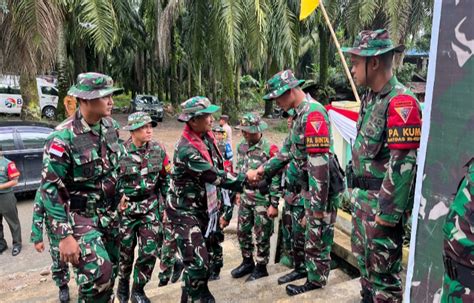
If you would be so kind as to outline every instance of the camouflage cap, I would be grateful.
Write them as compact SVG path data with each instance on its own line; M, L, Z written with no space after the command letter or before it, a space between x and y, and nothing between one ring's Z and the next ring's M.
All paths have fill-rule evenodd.
M385 29L379 29L374 31L368 30L361 31L358 35L352 47L342 47L341 50L345 52L360 56L366 57L377 56L389 52L389 51L402 52L404 51L405 47L404 45L394 46L392 40L390 39L388 31Z
M212 131L215 132L224 133L225 131L222 126L218 125L214 125L216 126L213 126Z
M187 100L181 104L182 112L178 117L178 121L182 122L186 122L195 117L206 114L211 114L217 112L221 107L212 104L208 98L201 96L196 96Z
M127 126L123 127L123 131L124 130L132 131L144 126L149 123L151 123L152 127L156 127L157 126L157 122L153 120L152 119L148 113L142 112L137 112L130 114L128 117Z
M304 83L306 80L297 80L292 71L288 69L280 72L276 74L271 78L267 81L265 89L266 93L263 97L263 99L268 100L274 99L280 96L288 90L292 88L296 87Z
M260 133L267 129L268 128L268 124L264 121L263 121L259 115L251 113L248 113L244 114L240 121L240 123L236 128L249 133Z
M113 87L113 81L111 77L100 73L89 72L87 73L82 73L77 76L77 80L75 85L71 86L67 94L77 98L88 100L104 97L113 94L121 93L124 89Z

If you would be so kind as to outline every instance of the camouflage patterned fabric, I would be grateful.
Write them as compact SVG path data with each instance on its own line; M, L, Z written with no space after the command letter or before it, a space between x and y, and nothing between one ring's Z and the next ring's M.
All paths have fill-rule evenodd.
M471 280L472 278L472 270L474 270L474 202L472 198L474 195L474 157L468 164L468 171L458 190L453 202L452 203L443 228L444 240L444 254L455 262L471 269ZM445 303L450 302L455 303L470 302L474 302L474 293L472 289L464 285L454 277L450 277L446 270L444 276L441 302Z
M88 72L79 74L77 78L76 84L71 87L68 92L68 95L85 100L89 100L103 97L114 94L119 94L124 90L121 88L117 88L113 87L113 81L111 77L103 74L97 73Z
M160 255L160 271L158 277L160 281L169 281L171 277L174 265L177 260L176 255L178 251L176 239L176 235L174 230L173 225L167 218L162 224L160 228L160 232L162 239L158 241L158 244L161 248L159 253Z
M220 108L220 107L211 103L208 98L200 96L196 96L187 100L181 104L182 112L178 118L178 121L183 122L188 122L191 118L206 114L211 114L217 112Z
M208 207L208 196L213 192L206 192L206 187L210 189L215 186L237 191L242 191L245 175L241 174L236 176L223 170L223 161L211 131L201 136L197 134L186 124L184 128L182 137L177 141L174 154L170 190L167 197L165 213L171 221L175 229L178 246L185 268L183 279L185 283L184 289L191 298L198 299L207 288L207 283L209 275L209 254L204 237L209 222Z
M385 29L380 29L373 31L369 30L365 30L359 33L354 42L353 47L342 47L341 51L360 56L367 57L381 55L390 51L403 52L405 48L404 45L394 46L392 41L389 37L389 32Z
M383 88L379 93L370 92L364 96L357 125L358 133L352 149L352 156L353 168L355 176L380 180L381 184L380 190L367 190L356 187L352 191L351 201L354 206L353 211L352 250L358 261L361 277L360 281L362 288L373 293L374 301L389 302L402 302L402 288L400 276L401 266L403 234L403 224L412 208L409 198L410 189L414 180L416 157L416 149L406 148L389 148L387 134L389 134L388 126L392 106L396 103L397 97L402 95L414 105L409 114L420 113L420 108L412 93L393 77ZM387 227L376 224L375 219L376 215L386 221L395 225L395 227ZM418 138L420 125L418 124Z
M261 133L268 128L268 124L264 121L262 120L260 116L252 113L247 113L242 116L240 123L236 128L249 133Z
M35 244L43 242L43 227L44 225L49 241L49 250L52 260L51 273L52 271L52 279L54 280L57 287L66 286L69 282L70 278L69 267L67 263L60 261L59 246L60 238L52 234L50 228L47 215L46 214L40 192L37 190L34 201L31 234L30 241Z
M152 127L156 127L157 126L157 122L153 120L152 119L148 113L142 112L136 112L129 115L128 118L127 122L127 126L123 127L124 130L128 131L132 131L140 128L144 126L149 123L151 123Z
M290 89L304 84L305 80L300 80L296 79L296 78L291 70L286 70L275 74L272 78L267 81L265 89L265 94L262 99L269 100L274 99L280 96Z
M254 247L252 237L252 228L254 232L256 243L256 263L264 265L268 264L270 251L270 238L273 232L273 219L267 216L267 211L270 205L278 210L279 200L281 196L278 191L281 183L281 174L277 174L271 179L272 188L276 188L276 191L272 190L267 195L263 195L256 189L245 188L241 196L241 202L239 208L238 226L237 230L238 238L243 258L253 258ZM250 169L256 169L272 157L279 150L276 146L271 144L262 136L259 141L252 145L244 139L237 145L237 159L236 170L243 173ZM260 120L258 116L251 114L247 114L242 118L240 126L252 130L260 133L266 126L266 122ZM246 125L253 123L252 125Z
M128 154L120 159L120 178L117 184L117 189L131 199L122 214L120 225L120 237L121 241L120 254L120 269L119 274L121 279L128 280L132 271L135 247L138 241L138 254L134 268L134 285L145 286L151 278L160 246L156 241L161 222L159 210L159 194L164 199L169 189L170 169L169 159L162 144L152 141L146 143L140 147L136 147L131 138L125 144ZM140 124L140 122L134 122L129 124ZM133 116L138 113L129 115Z
M335 213L337 209L337 201L328 196L329 190L328 184L329 172L329 150L332 140L328 115L323 105L307 96L295 109L295 115L288 139L278 154L264 164L265 176L270 177L289 163L293 163L296 169L292 172L295 180L297 180L301 188L301 197L304 201L306 223L305 240L305 250L306 266L308 273L308 281L321 286L326 284L330 266L330 250L333 240ZM324 219L316 220L313 212L324 212ZM318 136L324 132L324 136ZM282 82L287 81L282 78Z
M78 110L75 115L62 122L47 139L43 157L43 166L41 184L39 189L48 218L51 224L51 234L63 240L66 236L73 235L78 242L81 251L79 264L75 266L76 274L76 280L79 286L79 300L102 302L107 301L111 297L115 277L118 267L118 214L116 208L118 201L115 189L119 160L125 151L118 137L118 123L108 117L102 118L98 124L89 126Z

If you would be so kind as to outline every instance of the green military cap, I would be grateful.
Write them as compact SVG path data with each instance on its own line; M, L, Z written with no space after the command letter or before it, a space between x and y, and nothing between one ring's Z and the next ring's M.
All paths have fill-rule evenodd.
M244 131L250 133L260 133L264 131L264 130L268 128L268 124L264 121L263 121L259 115L251 113L248 113L244 114L240 121L240 123L236 128Z
M225 131L220 125L217 125L213 126L212 130L213 132L217 132L224 133Z
M142 112L136 112L129 115L128 118L127 125L122 129L125 130L132 131L144 126L149 123L151 123L153 128L157 126L157 122L153 120L152 119L148 113Z
M69 89L68 94L77 98L88 100L104 97L109 95L123 92L122 88L113 87L113 81L111 77L103 74L92 72L78 74L76 84Z
M404 51L405 47L404 45L395 46L390 38L387 29L379 29L374 31L368 30L361 31L358 35L352 47L342 47L341 50L345 52L360 56L366 57L377 56L389 52L389 51L402 52Z
M299 80L296 78L291 70L285 70L276 74L271 78L267 81L265 89L266 94L263 97L263 99L268 100L274 99L280 96L290 89L298 86L304 83L306 80Z
M211 104L208 98L200 96L196 96L187 100L181 104L182 112L178 118L178 121L182 122L186 122L195 117L206 114L211 114L217 112L220 108L219 106Z

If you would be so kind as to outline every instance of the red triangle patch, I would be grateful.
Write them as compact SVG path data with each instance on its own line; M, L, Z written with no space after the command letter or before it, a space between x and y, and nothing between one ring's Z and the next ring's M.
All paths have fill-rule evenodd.
M394 109L396 110L396 111L405 123L406 123L410 115L412 110L413 110L413 107L398 107Z

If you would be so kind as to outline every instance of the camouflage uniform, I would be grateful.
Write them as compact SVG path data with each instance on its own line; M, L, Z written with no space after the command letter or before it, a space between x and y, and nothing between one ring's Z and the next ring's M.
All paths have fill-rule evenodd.
M338 197L329 197L329 150L332 140L327 112L319 102L310 99L310 95L306 95L302 102L296 107L293 121L293 125L286 143L277 155L264 164L264 176L272 176L278 170L283 168L286 164L294 165L294 169L288 169L287 172L291 171L294 175L294 180L298 180L301 187L301 198L304 204L306 224L305 235L305 256L308 281L312 289L326 285L330 269L330 254L334 231L334 224L337 212ZM267 82L269 92L263 99L276 99L289 89L304 83L304 80L297 80L290 70L278 73ZM324 216L321 220L315 217L314 212L324 212ZM287 294L293 286L287 285Z
M80 109L73 116L67 119L48 137L44 151L42 177L39 191L43 200L45 209L51 224L51 234L60 239L73 235L80 248L79 264L75 265L76 279L79 289L79 301L107 302L113 295L113 286L118 267L119 256L118 229L118 214L116 208L118 201L115 189L119 159L125 153L118 136L118 123L110 117L104 117L95 125L89 125L82 116ZM82 99L89 100L107 96L121 90L112 87L112 79L105 75L94 73L87 73L78 75L77 84L70 89L68 94Z
M277 173L271 182L271 188L276 190L271 190L270 194L262 195L258 189L250 188L245 188L241 196L241 201L239 209L238 224L237 234L243 258L253 258L254 245L252 239L252 228L255 236L257 252L256 253L256 260L257 264L265 265L268 264L270 251L270 238L273 232L273 218L268 217L267 212L270 205L278 209L280 196L278 192L281 181L281 175ZM261 137L259 141L251 146L245 139L240 142L237 147L237 158L236 171L244 173L251 169L256 169L272 157L278 151L278 147L269 143L267 139ZM252 114L245 114L241 120L239 128L250 133L261 133L267 128L267 124L261 120L259 116Z
M44 226L49 240L50 252L52 263L51 269L52 273L52 278L58 287L62 287L68 285L70 278L69 268L67 263L60 260L59 245L60 238L56 235L52 233L48 217L47 218L40 190L36 194L34 201L32 225L31 232L31 242L35 244L43 242L43 226Z
M165 210L167 216L173 223L176 234L178 246L185 268L183 279L185 284L184 289L184 294L188 294L193 300L198 299L204 295L210 295L207 285L209 274L209 237L205 237L208 230L212 233L214 223L218 225L218 216L215 212L218 208L217 202L219 193L215 186L241 191L245 180L245 175L236 176L223 170L223 161L216 145L212 132L205 133L201 136L193 131L190 126L186 123L181 137L175 146L170 189ZM211 114L217 111L219 107L211 104L206 97L194 97L181 104L182 113L177 120L187 122L192 118L200 115Z
M176 234L175 234L173 225L169 218L163 218L164 210L164 201L162 201L163 206L162 208L160 204L160 215L163 221L160 225L159 238L157 242L160 248L158 253L160 256L160 271L158 277L162 285L166 285L170 279L173 272L173 268L176 262L178 261L176 255L178 251L176 239Z
M153 271L160 246L156 241L160 227L161 217L159 211L159 195L164 199L169 188L170 172L170 163L164 147L161 143L153 141L148 142L140 147L136 147L131 138L124 144L128 154L120 159L120 178L117 183L117 189L130 199L126 208L121 215L120 228L120 268L119 272L120 278L128 281L132 270L135 247L138 241L138 254L134 269L134 285L143 287L150 279ZM135 131L150 122L155 128L156 122L151 120L150 116L142 112L135 112L128 117L128 124L123 130Z
M467 302L474 302L474 291L472 274L474 267L474 203L472 198L474 194L474 157L468 164L468 170L464 179L462 180L447 217L443 228L444 238L444 247L445 269L441 302L445 303L450 302L456 303Z
M352 149L352 157L354 180L351 201L354 206L353 211L352 250L357 259L361 274L362 296L369 302L402 302L402 288L400 276L402 255L403 229L403 222L413 205L409 202L409 192L414 179L416 160L416 150L419 145L421 124L419 104L412 93L393 76L380 92L369 91L363 98L357 127L358 133ZM389 51L401 51L402 47L394 47L386 30L362 31L356 40L353 48L344 48L345 51L355 55L368 57L380 55ZM376 216L394 225L394 227L382 226L375 222Z

